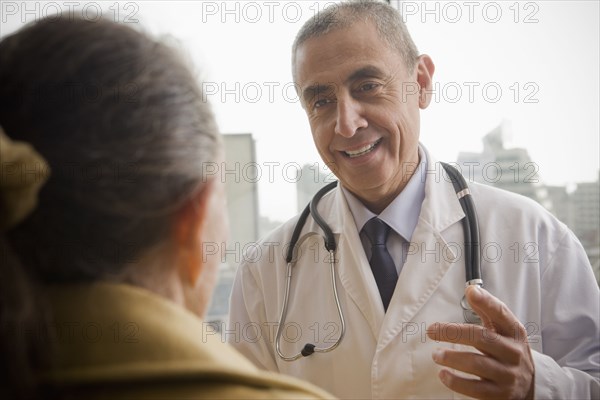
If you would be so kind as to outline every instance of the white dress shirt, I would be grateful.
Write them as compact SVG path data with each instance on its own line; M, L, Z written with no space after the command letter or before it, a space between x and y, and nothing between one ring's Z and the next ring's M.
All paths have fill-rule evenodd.
M410 241L417 224L425 194L425 186L427 158L426 154L419 146L419 162L412 176L403 190L379 215L373 213L355 196L348 190L342 186L342 192L346 200L359 232L362 244L368 259L371 255L371 244L367 236L362 230L367 221L374 217L381 218L391 229L386 244L387 248L395 263L399 275L406 259Z

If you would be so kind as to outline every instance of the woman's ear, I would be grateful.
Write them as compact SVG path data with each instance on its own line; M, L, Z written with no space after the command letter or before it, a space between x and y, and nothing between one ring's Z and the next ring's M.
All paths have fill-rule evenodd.
M220 249L224 248L228 233L228 223L225 190L225 184L213 178L204 185L182 208L175 218L173 241L175 247L173 258L181 284L184 306L202 318L208 309L214 288L217 282L219 266L222 262ZM208 247L212 251L205 251ZM215 245L218 251L214 251Z
M196 286L197 281L203 268L202 245L204 238L204 234L207 222L207 217L210 212L211 198L214 195L215 187L214 181L210 180L192 197L187 202L177 214L175 218L174 230L175 258L180 276L183 282L192 287Z

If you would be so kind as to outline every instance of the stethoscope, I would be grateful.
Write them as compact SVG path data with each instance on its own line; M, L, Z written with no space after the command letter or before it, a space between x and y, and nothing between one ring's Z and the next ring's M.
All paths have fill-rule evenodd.
M322 197L337 186L337 180L325 186L317 192L307 207L303 210L293 231L289 247L286 256L287 274L283 305L279 320L275 342L276 351L279 357L286 361L294 361L302 357L307 357L314 353L324 353L332 351L339 346L345 334L346 327L343 312L341 307L336 284L335 261L335 254L337 247L333 232L317 210L317 206ZM318 347L311 343L307 343L300 352L293 356L287 357L281 352L280 341L287 314L289 296L292 276L293 258L300 234L310 214L324 233L325 247L329 254L329 261L333 294L341 326L341 331L337 341L328 347ZM466 287L473 285L484 286L481 277L479 229L476 212L470 191L465 180L458 170L445 163L440 163L450 178L465 216L462 220L465 246L465 263ZM465 322L476 324L482 323L479 316L472 310L464 295L460 302Z

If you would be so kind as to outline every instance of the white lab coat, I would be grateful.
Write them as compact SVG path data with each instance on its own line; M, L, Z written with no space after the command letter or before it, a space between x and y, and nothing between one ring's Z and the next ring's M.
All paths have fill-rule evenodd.
M287 362L277 357L274 349L275 333L283 303L286 278L285 254L297 217L281 226L246 254L238 270L231 297L230 321L225 333L231 344L260 367L305 379L342 398L460 398L465 397L448 390L436 377L440 369L430 356L436 347L458 347L426 338L426 327L437 321L463 323L463 314L459 303L463 295L465 276L464 258L462 254L463 232L460 221L464 215L452 186L439 164L428 154L426 194L407 260L401 272L388 311L384 313L378 290L351 214L338 188L324 197L318 207L335 234L338 244L336 281L347 327L345 336L339 347L331 352ZM470 187L478 214L482 249L482 272L485 288L507 304L527 329L535 365L535 395L541 399L559 398L566 399L598 398L600 394L600 293L584 250L574 235L562 224L536 203L524 197L472 182ZM280 348L286 356L297 354L307 342L323 346L330 346L340 334L340 322L334 303L329 267L320 228L310 217L301 234L301 250L293 270L289 308Z

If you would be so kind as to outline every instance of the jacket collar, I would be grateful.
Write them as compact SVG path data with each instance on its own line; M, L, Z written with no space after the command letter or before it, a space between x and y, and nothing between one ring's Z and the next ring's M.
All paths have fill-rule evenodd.
M178 305L147 290L130 285L98 282L89 284L65 285L54 285L47 287L47 296L50 302L56 336L54 342L56 349L55 368L44 376L53 383L65 384L116 381L128 379L145 379L159 377L221 372L225 374L253 374L257 372L255 367L230 347L221 342L220 337L196 316Z

